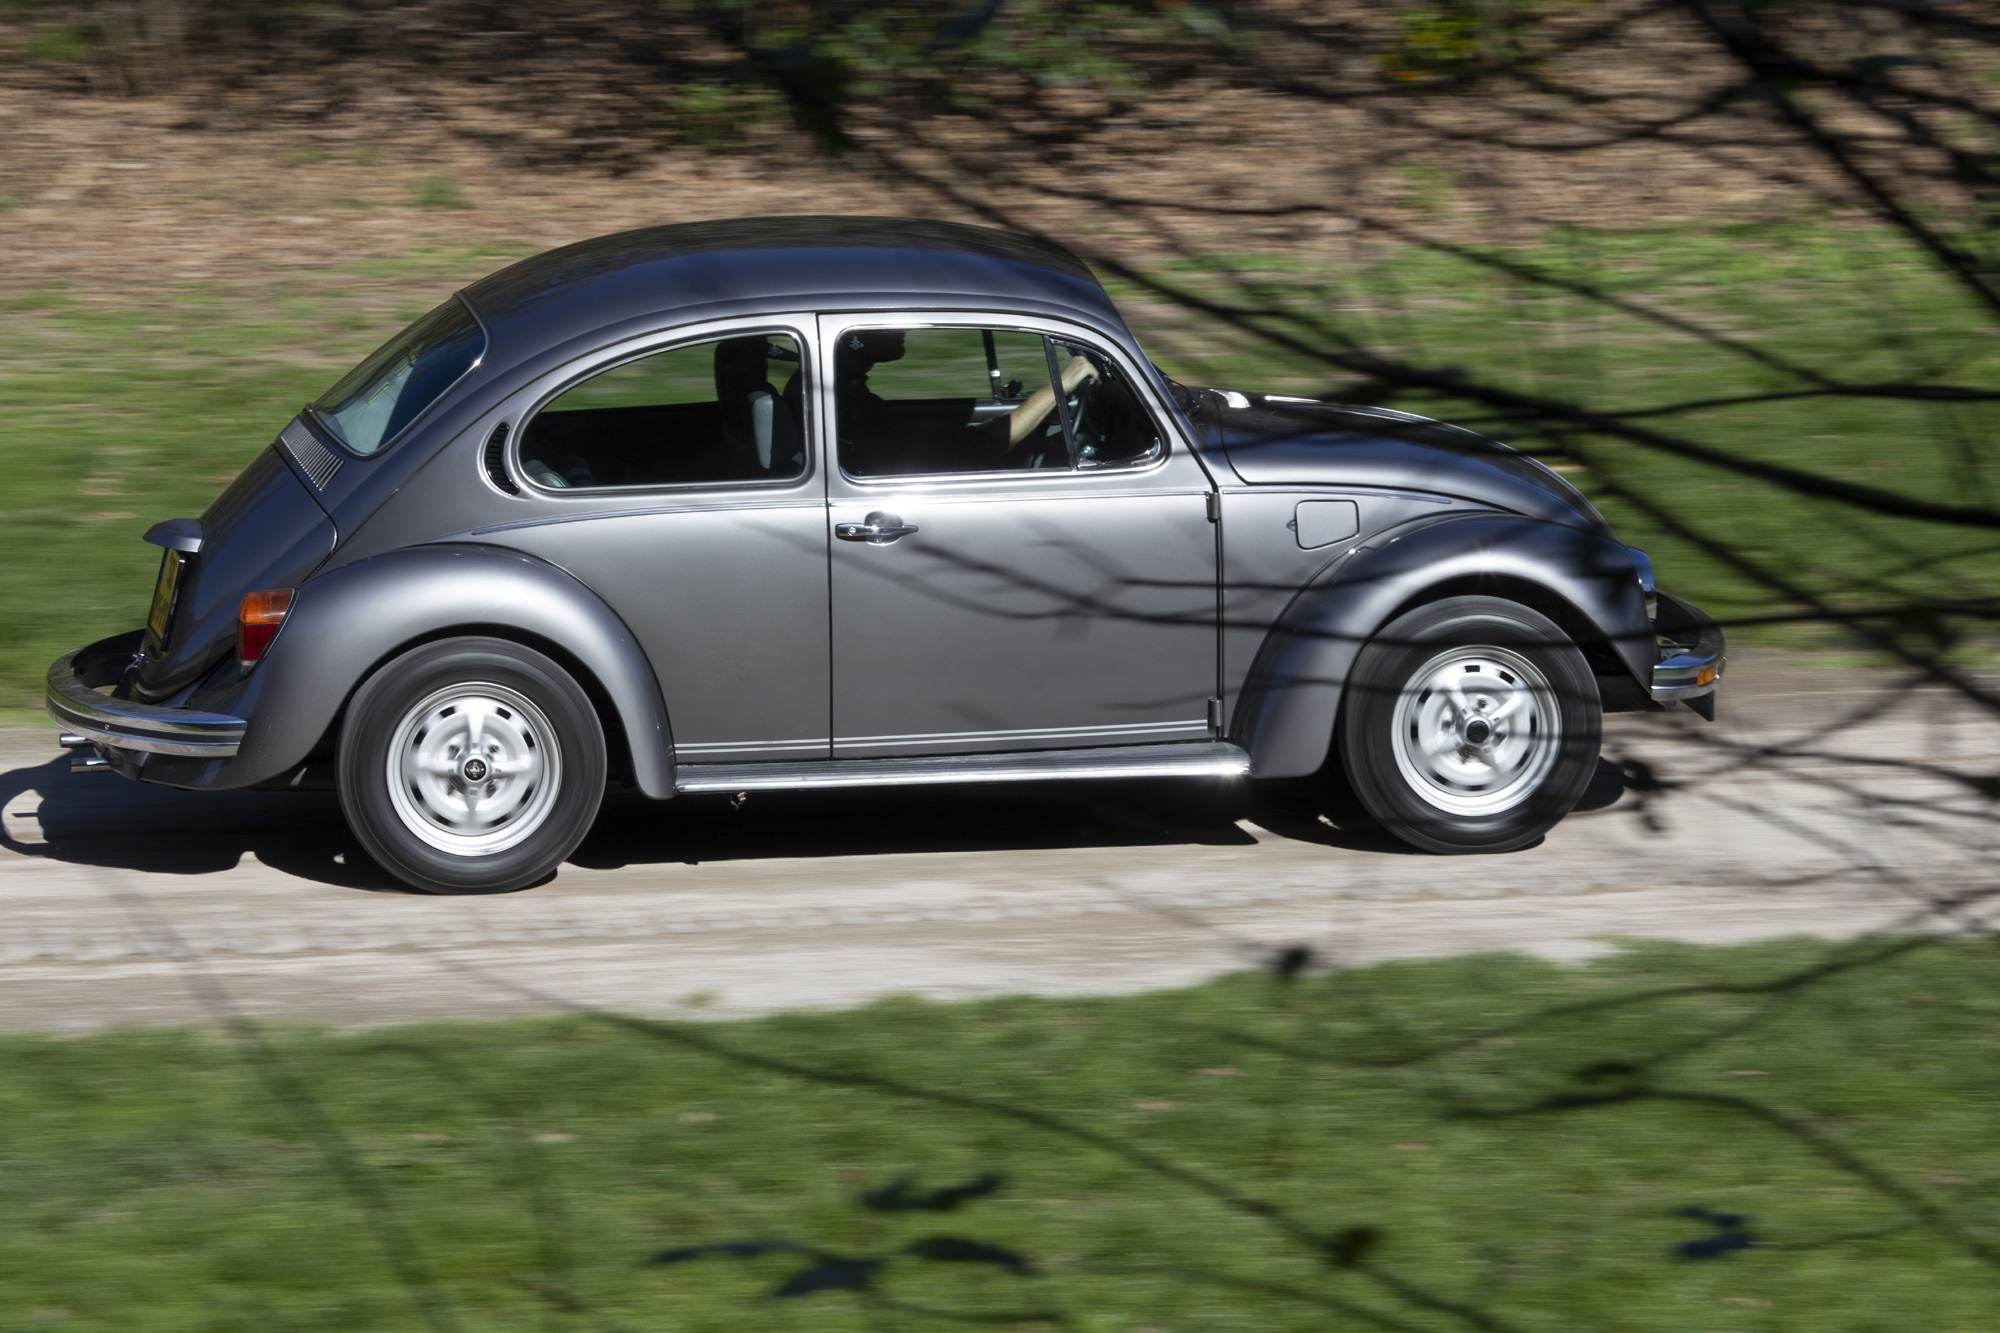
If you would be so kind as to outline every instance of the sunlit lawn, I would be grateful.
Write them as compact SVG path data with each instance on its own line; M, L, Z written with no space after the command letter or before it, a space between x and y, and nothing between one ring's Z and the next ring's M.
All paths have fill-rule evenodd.
M415 1292L458 1329L933 1329L942 1318L882 1313L852 1290L773 1300L777 1284L822 1262L803 1254L648 1265L658 1251L718 1241L786 1238L844 1258L880 1257L938 1235L1004 1247L1033 1265L1025 1277L982 1263L894 1262L877 1277L889 1298L987 1316L1062 1313L1081 1331L1365 1328L1313 1300L1331 1298L1399 1317L1398 1329L1645 1330L1985 1330L2000 1299L2000 1135L1993 1123L2000 1024L1990 943L1943 946L1837 976L1785 998L1696 994L1509 1027L1541 1010L1677 982L1764 981L1821 956L1826 946L1795 944L1721 950L1652 946L1574 970L1504 956L1382 966L1290 982L1250 974L1189 991L1107 1000L918 1004L646 1032L587 1017L346 1032L278 1029L261 1053L205 1032L124 1031L83 1038L0 1037L0 1328L152 1331L423 1329ZM1729 1104L1642 1102L1495 1119L1480 1113L1641 1086L1738 1098L1790 1118L1807 1140ZM858 1196L908 1176L918 1192L993 1174L1001 1187L950 1212L871 1212ZM1680 1257L1676 1247L1717 1233L1686 1207L1743 1215L1750 1245L1705 1261ZM1256 1203L1236 1208L1120 1156L1133 1147ZM1383 1278L1496 1319L1478 1326L1412 1308ZM1264 1203L1361 1264L1345 1270L1254 1212ZM832 1072L818 1083L755 1064L760 1058ZM1005 1107L1051 1117L1100 1143L1008 1115ZM1865 1162L1878 1184L1833 1164L1830 1153Z

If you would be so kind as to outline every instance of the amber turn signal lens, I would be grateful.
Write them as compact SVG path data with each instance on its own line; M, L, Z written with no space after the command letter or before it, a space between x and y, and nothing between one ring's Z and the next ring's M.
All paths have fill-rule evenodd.
M239 606L237 653L240 660L247 665L256 662L266 650L284 621L294 598L294 591L289 588L251 592L245 595Z

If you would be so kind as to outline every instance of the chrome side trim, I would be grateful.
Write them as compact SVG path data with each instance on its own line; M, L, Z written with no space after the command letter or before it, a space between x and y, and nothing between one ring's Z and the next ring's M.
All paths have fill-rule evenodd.
M1286 493L1298 494L1303 498L1398 499L1450 507L1456 504L1465 504L1484 509L1480 503L1437 494L1404 490L1390 487L1333 483L1302 482L1298 483L1236 483L1221 487L1223 496L1252 496Z
M1082 727L854 736L837 736L831 741L834 748L863 748L889 744L904 745L955 745L1003 741L1029 742L1086 739L1105 741L1129 740L1135 743L1160 740L1177 733L1208 734L1208 722L1204 718L1159 723L1094 725Z
M728 792L762 790L1155 777L1242 777L1250 772L1250 756L1238 746L1221 742L1211 742L964 756L712 765L677 765L675 785L680 792Z
M307 476L317 490L324 490L341 468L343 461L339 455L330 450L296 417L280 434L279 442L295 463Z
M248 724L240 718L110 698L81 684L73 665L79 649L57 659L48 670L45 703L47 711L62 726L96 744L123 750L207 758L227 758L235 756Z
M1701 697L1714 693L1726 668L1725 638L1721 629L1712 619L1689 603L1661 592L1657 595L1661 615L1655 626L1660 631L1660 658L1651 671L1650 693L1655 702L1668 703Z
M693 502L634 508L553 514L489 525L473 529L462 535L436 538L433 542L447 542L507 531L587 521L731 510L826 509L827 503L823 497L788 500L757 498L703 503ZM587 496L600 496L614 488L598 488L578 493ZM783 483L744 483L756 485L795 485L791 480ZM548 492L546 496L559 496L561 492Z
M677 756L745 752L794 752L802 750L826 750L829 743L826 738L806 738L797 740L689 743L676 741L675 752Z

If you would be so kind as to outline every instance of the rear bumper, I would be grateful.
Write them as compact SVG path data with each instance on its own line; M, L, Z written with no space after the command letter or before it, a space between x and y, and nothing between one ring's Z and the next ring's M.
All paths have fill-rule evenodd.
M1661 592L1654 624L1660 657L1653 667L1648 689L1654 701L1661 703L1682 702L1714 694L1727 664L1726 645L1722 629L1696 606Z
M137 652L140 634L136 631L78 649L57 659L48 670L45 701L46 710L61 726L106 749L207 759L229 759L236 754L248 725L243 718L117 699L99 690L118 681Z

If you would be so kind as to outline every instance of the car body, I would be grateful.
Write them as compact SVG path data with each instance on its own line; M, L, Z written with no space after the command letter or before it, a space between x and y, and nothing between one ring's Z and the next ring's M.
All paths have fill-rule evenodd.
M1556 666L1485 638L1540 692L1583 669L1570 722L1543 706L1540 733L1595 745L1598 711L1688 704L1710 716L1724 645L1712 621L1652 587L1651 571L1575 488L1534 460L1471 433L1394 411L1175 385L1157 371L1086 266L1055 246L984 228L885 218L773 218L655 228L590 240L520 262L458 293L289 423L200 518L162 521L146 537L165 549L150 626L68 653L50 668L47 705L86 765L188 789L340 787L350 819L367 822L341 760L376 677L418 651L477 639L496 679L532 657L533 672L473 709L504 730L532 712L535 727L498 740L475 728L430 758L441 802L500 791L472 750L513 743L528 774L563 723L539 689L580 700L576 752L647 795L819 786L1170 775L1308 776L1326 767L1344 709L1361 708L1355 673L1391 647L1387 628L1445 601L1478 618L1526 607L1521 634L1572 655ZM417 802L418 831L467 867L454 891L517 886L534 866L499 873L418 790L434 780L391 755L381 781ZM1461 845L1388 822L1414 841L1448 851L1520 845L1569 808L1558 792L1502 831ZM1446 737L1424 765L1481 763L1477 746ZM519 779L509 819L526 820L543 777ZM434 890L454 887L406 865L363 836L404 878ZM1439 725L1485 730L1459 696ZM401 719L412 745L450 728Z

